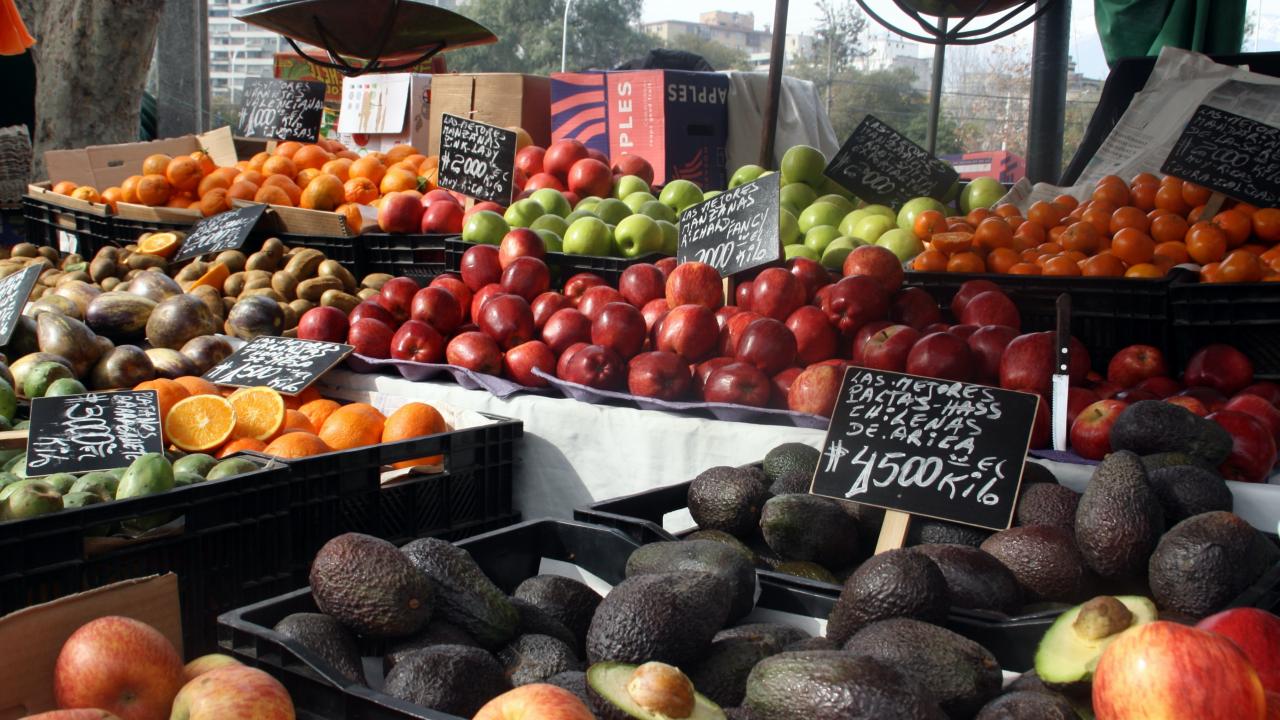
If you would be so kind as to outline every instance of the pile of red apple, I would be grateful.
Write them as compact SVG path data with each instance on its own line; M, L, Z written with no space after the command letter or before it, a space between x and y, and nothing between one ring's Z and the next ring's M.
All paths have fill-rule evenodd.
M575 207L580 199L588 197L610 197L616 177L631 175L639 177L652 187L654 174L651 164L642 157L627 153L620 154L614 161L599 151L588 147L573 138L552 142L546 149L532 144L518 150L515 159L515 185L519 200L528 197L534 190L550 188L563 192L571 205Z

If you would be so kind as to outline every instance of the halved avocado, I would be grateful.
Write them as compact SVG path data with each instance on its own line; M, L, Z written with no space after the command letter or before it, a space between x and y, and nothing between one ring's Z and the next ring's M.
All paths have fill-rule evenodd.
M1158 615L1157 607L1150 599L1139 596L1099 596L1062 614L1044 635L1038 647L1035 658L1035 671L1043 682L1055 685L1063 685L1090 680L1102 652L1113 639L1129 628L1155 621Z
M664 663L650 662L640 666L617 662L601 662L591 666L586 673L587 687L596 713L605 720L726 720L726 715L716 704L694 691L692 684L684 674L676 668Z

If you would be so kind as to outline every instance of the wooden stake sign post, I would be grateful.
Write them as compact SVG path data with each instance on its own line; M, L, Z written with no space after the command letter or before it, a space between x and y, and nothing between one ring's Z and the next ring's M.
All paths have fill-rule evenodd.
M725 281L726 304L733 304L734 292L733 275L774 262L783 257L779 227L779 198L780 181L778 173L772 173L686 209L680 216L677 255L677 264L693 261L704 263L714 268Z
M875 553L902 547L913 514L996 530L1007 529L1011 525L1038 401L1037 395L984 386L855 367L846 369L810 493L883 508L887 511Z
M1280 206L1280 129L1252 119L1206 105L1200 105L1191 117L1161 168L1163 173L1210 188L1213 192L1201 217L1211 218L1220 210L1227 196L1262 207Z

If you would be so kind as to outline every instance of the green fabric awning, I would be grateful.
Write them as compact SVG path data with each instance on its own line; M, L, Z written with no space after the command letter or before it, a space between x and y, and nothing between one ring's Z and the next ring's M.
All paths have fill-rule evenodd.
M1156 56L1164 46L1172 46L1209 54L1232 54L1241 52L1247 0L1094 0L1096 23L1108 64L1113 65L1120 57Z

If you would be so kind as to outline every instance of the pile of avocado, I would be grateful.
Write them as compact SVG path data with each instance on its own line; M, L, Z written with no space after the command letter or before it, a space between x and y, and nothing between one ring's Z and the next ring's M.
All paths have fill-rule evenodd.
M29 478L25 463L25 450L0 451L3 467L0 471L0 522L21 520L64 510L154 494L196 483L223 479L257 470L260 466L246 457L232 457L220 460L205 454L187 454L172 460L160 453L148 453L137 458L126 468L77 474L63 473ZM124 521L119 528L101 527L93 529L93 535L106 535L118 530L132 535L154 528L172 519L168 514L158 513Z

